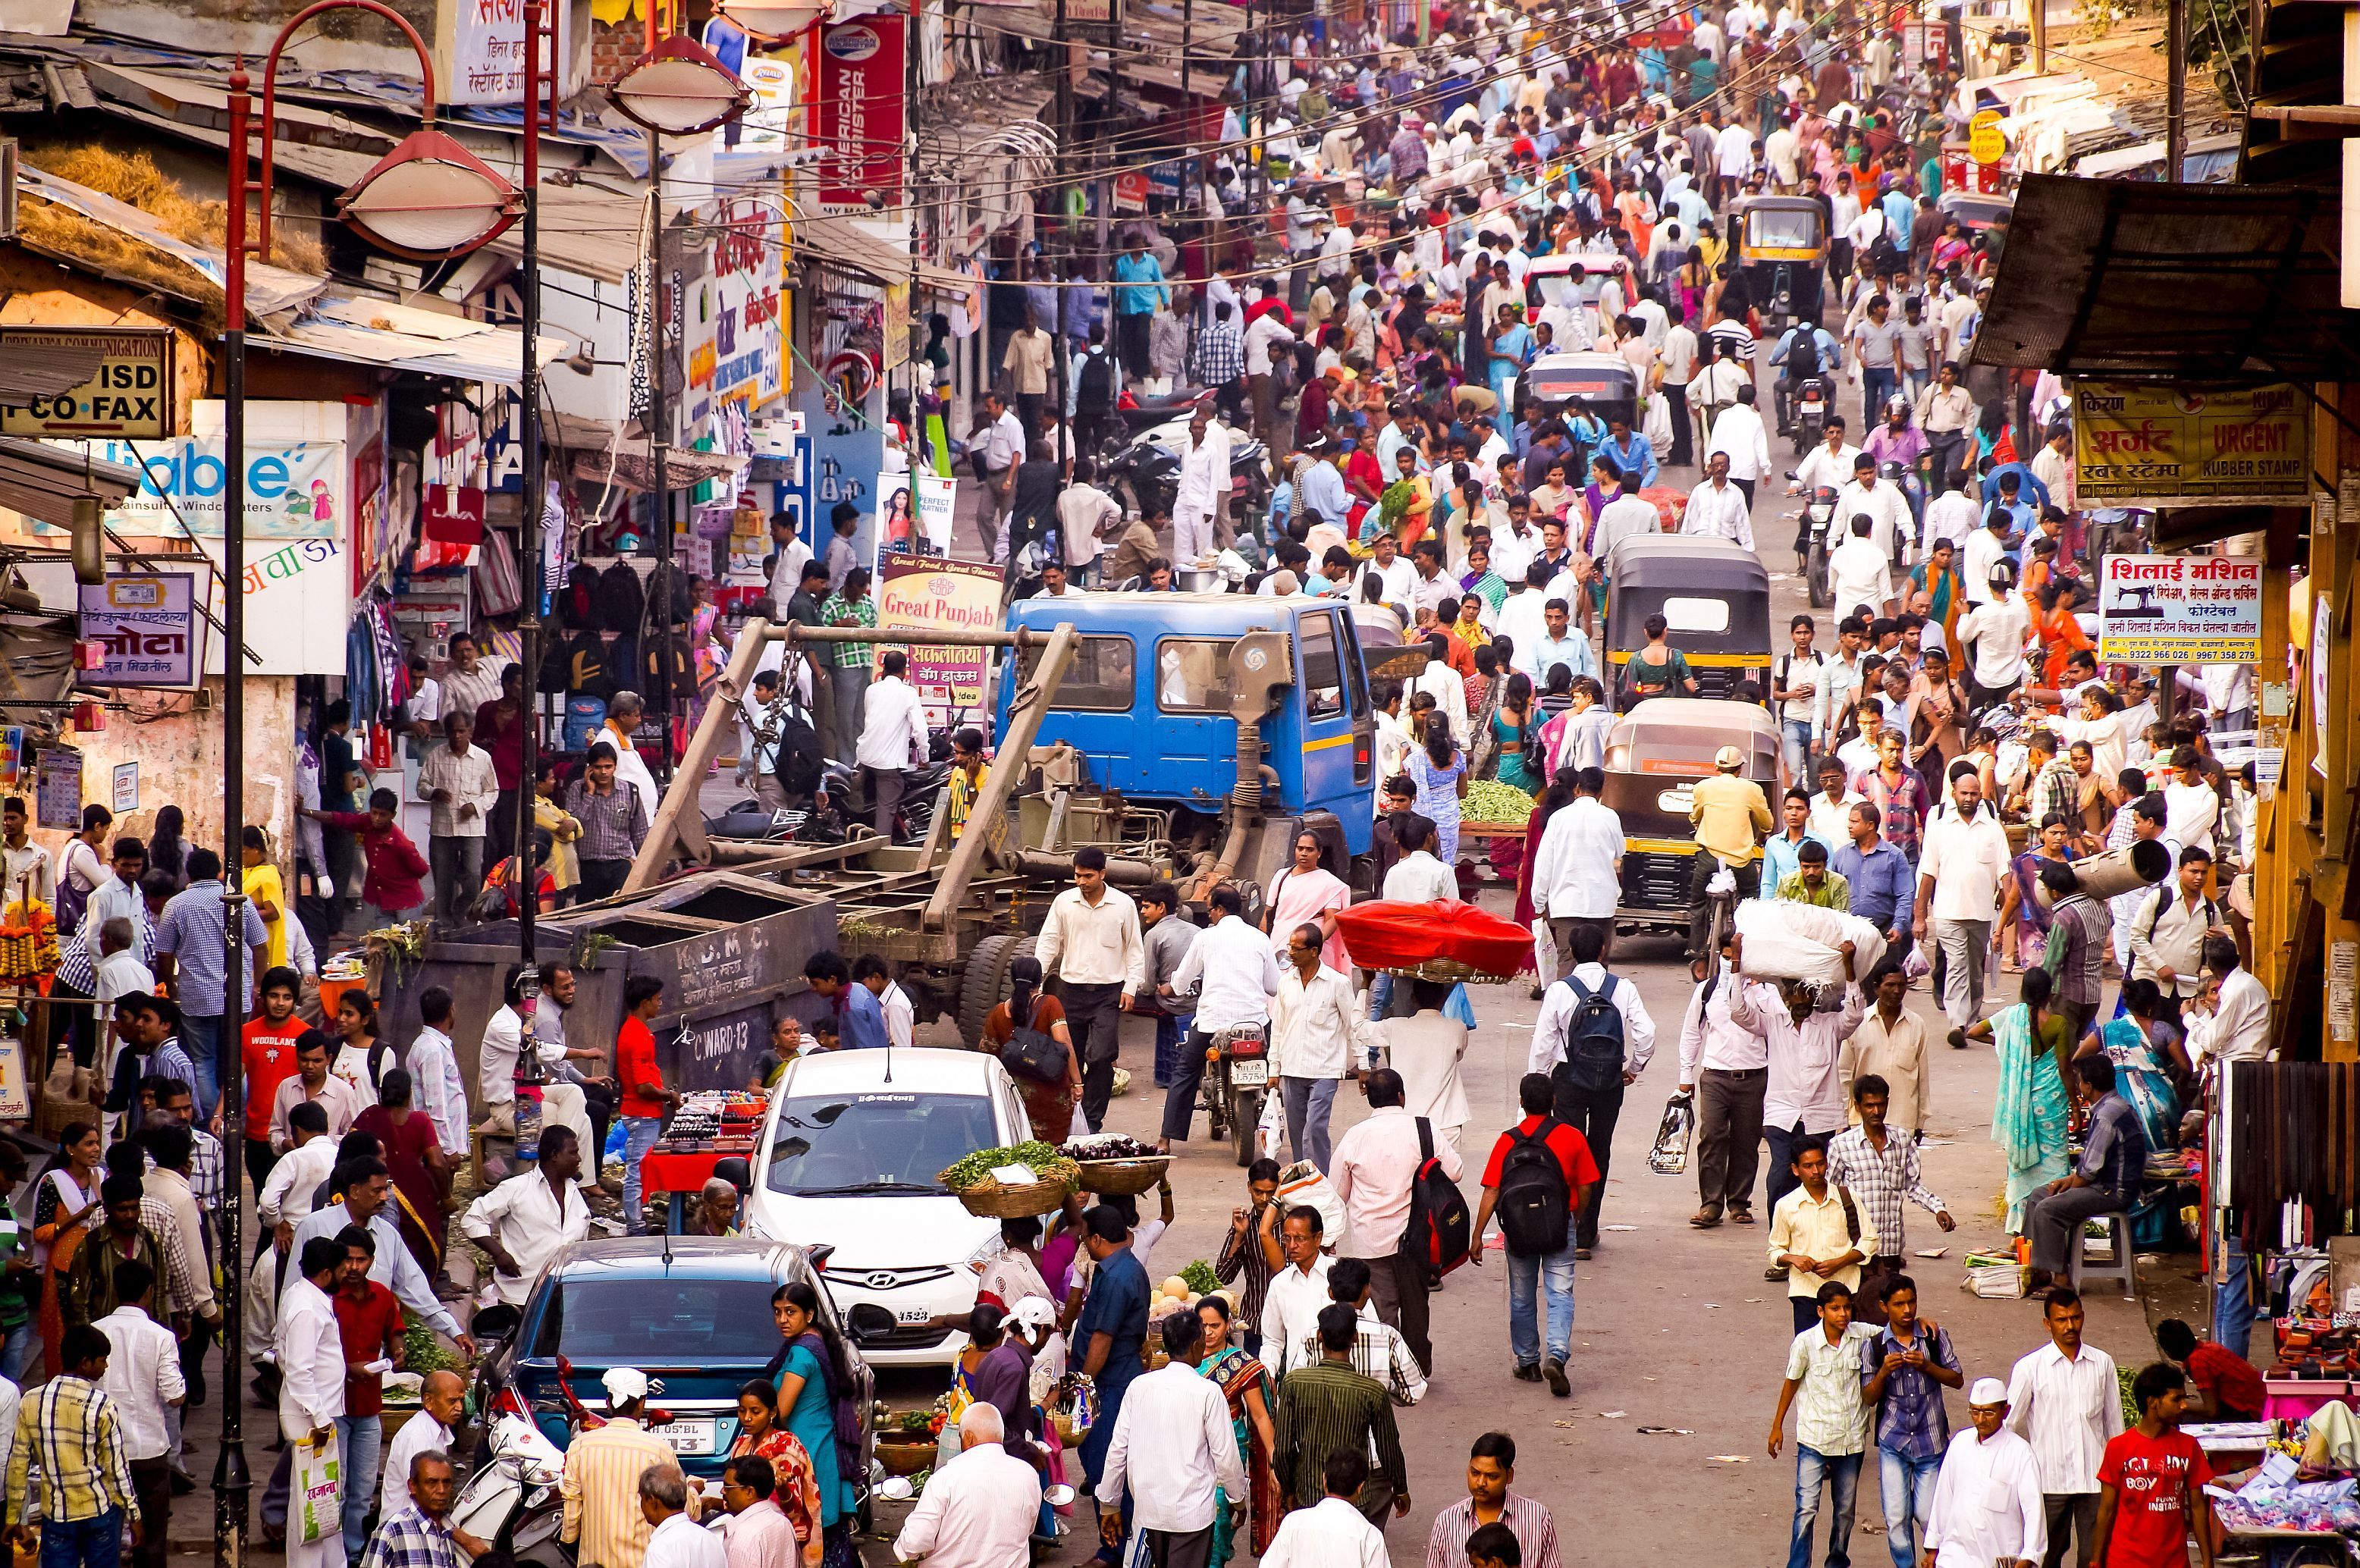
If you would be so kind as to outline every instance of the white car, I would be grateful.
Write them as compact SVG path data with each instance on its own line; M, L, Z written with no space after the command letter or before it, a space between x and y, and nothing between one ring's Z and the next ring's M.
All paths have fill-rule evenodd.
M971 1214L935 1181L938 1173L970 1152L1020 1143L1032 1136L1029 1119L1011 1079L997 1059L986 1053L941 1049L838 1050L791 1062L774 1089L752 1166L745 1226L748 1236L827 1249L822 1269L840 1311L867 1301L889 1309L902 1326L894 1335L864 1340L863 1358L877 1366L949 1365L967 1340L963 1325L937 1331L925 1326L936 1317L963 1316L974 1306L980 1262L1001 1249L999 1222Z

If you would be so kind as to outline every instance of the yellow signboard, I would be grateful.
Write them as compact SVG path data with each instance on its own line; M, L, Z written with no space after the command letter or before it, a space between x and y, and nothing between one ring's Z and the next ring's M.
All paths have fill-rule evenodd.
M160 327L58 327L12 326L0 329L0 355L33 367L53 358L79 365L95 357L95 373L79 386L0 410L0 434L62 439L104 437L126 439L164 439L175 435L171 360L172 329Z
M2001 127L2002 114L1998 110L1987 108L1977 112L1969 123L1969 156L1979 165L1989 166L1998 164L2005 154L2005 142Z
M2300 393L2287 383L2224 390L2192 390L2156 385L2084 381L2074 384L2074 417L2079 495L2086 502L2174 501L2303 497L2309 494L2308 422Z

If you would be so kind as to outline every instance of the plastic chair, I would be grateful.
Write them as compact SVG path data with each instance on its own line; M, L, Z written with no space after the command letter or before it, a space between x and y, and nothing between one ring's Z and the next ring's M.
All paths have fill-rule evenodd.
M2093 1279L2113 1279L2120 1281L2125 1301L2137 1301L2136 1259L2130 1213L2126 1210L2115 1210L2095 1216L2096 1222L2106 1226L2111 1239L2112 1260L2104 1262L2092 1261L2088 1256L2089 1236L2085 1225L2076 1236L2069 1256L2068 1280L2078 1292L2086 1290L2085 1281Z

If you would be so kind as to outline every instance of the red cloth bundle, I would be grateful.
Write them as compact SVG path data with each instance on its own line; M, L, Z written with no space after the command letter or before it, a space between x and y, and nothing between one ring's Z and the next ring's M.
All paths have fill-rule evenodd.
M1338 926L1354 964L1373 970L1406 970L1435 960L1455 961L1480 972L1512 978L1529 957L1533 938L1527 929L1461 901L1408 902L1382 900L1357 904L1337 913Z

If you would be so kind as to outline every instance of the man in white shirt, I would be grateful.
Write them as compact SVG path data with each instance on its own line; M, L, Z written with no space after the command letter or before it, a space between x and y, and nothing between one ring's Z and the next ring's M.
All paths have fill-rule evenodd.
M2016 1362L2007 1387L2007 1429L2029 1442L2036 1461L2049 1545L2045 1561L2061 1561L2063 1536L2070 1524L2081 1568L2087 1568L2092 1556L2100 1486L2097 1472L2107 1444L2125 1429L2115 1367L2108 1354L2082 1343L2084 1311L2079 1296L2070 1289L2055 1286L2047 1295L2042 1316L2051 1342Z
M1754 1224L1754 1175L1761 1162L1763 1095L1769 1086L1770 1041L1730 1016L1730 1004L1748 983L1721 957L1708 971L1700 961L1690 972L1705 971L1680 1021L1680 1093L1696 1094L1697 1190L1702 1203L1688 1223L1707 1231L1721 1223L1724 1213L1740 1225ZM1775 1006L1775 996L1756 997L1757 1007Z
M388 1519L410 1503L409 1480L412 1460L421 1453L450 1451L454 1441L454 1424L464 1412L467 1384L454 1370L438 1369L422 1379L420 1411L410 1418L386 1444L378 1514Z
M117 839L112 862L113 875L92 889L85 905L83 920L92 931L102 931L105 921L118 917L130 922L133 937L130 952L141 964L148 963L148 944L151 931L139 883L147 864L145 848L137 839Z
M443 918L456 923L468 918L468 908L480 888L487 821L500 791L490 753L472 746L473 714L453 710L444 715L445 745L430 752L421 765L418 789L431 807L430 858L437 909Z
M1572 966L1571 942L1577 930L1589 926L1607 935L1601 953L1610 950L1612 919L1620 903L1622 866L1626 842L1619 814L1602 804L1603 772L1593 767L1574 771L1574 800L1547 821L1535 855L1531 884L1533 898L1541 912L1552 964L1548 974Z
M1956 637L1962 652L1972 650L1972 663L1968 665L1971 705L1979 709L2000 700L2022 683L2027 672L2025 648L2030 630L2030 616L2020 594L2000 589L1961 615L1956 626Z
M1554 1116L1583 1135L1597 1163L1601 1177L1574 1222L1575 1258L1585 1261L1598 1244L1600 1215L1610 1167L1613 1133L1627 1086L1635 1081L1653 1056L1655 1029L1636 986L1628 979L1612 975L1601 962L1607 935L1601 924L1576 925L1568 941L1568 973L1547 989L1535 1022L1526 1072L1550 1076L1556 1084ZM1602 996L1620 1017L1623 1062L1619 1073L1601 1068L1575 1047L1597 1027L1590 1002Z
M1749 382L1736 388L1736 399L1714 422L1707 451L1708 462L1715 454L1726 455L1728 475L1744 495L1750 509L1756 484L1771 473L1766 430L1755 406L1757 393Z
M135 1260L119 1265L115 1274L115 1294L125 1302L93 1324L107 1337L111 1351L100 1387L114 1405L121 1425L123 1443L143 1517L157 1523L151 1541L131 1555L143 1567L164 1560L162 1522L169 1517L172 1413L183 1404L187 1384L179 1359L179 1342L171 1329L152 1320L135 1301L146 1294L146 1266Z
M1980 1568L2031 1568L2045 1557L2048 1541L2047 1516L2037 1457L2023 1438L2005 1426L2010 1413L2006 1385L1996 1377L1979 1378L1968 1392L1972 1431L1956 1433L1944 1455L1924 1526L1923 1562L1931 1568L1946 1554L1955 1564L1973 1564Z
M1929 555L1937 540L1949 539L1956 549L1963 550L1966 542L1982 528L1982 515L1974 500L1962 490L1945 490L1926 505L1924 522L1924 550Z
M1750 551L1755 548L1749 496L1730 480L1731 456L1726 451L1714 451L1706 461L1707 479L1691 491L1679 529L1682 535L1722 538L1732 540Z
M475 1201L464 1215L462 1232L484 1249L493 1261L493 1285L504 1305L520 1309L549 1258L562 1247L586 1237L590 1214L576 1183L582 1162L579 1138L571 1127L552 1125L542 1131L537 1165L508 1179Z
M1838 494L1835 517L1845 521L1865 513L1873 521L1872 538L1889 561L1896 558L1896 541L1911 543L1915 525L1907 497L1896 486L1879 478L1874 459L1863 452L1854 455L1850 481Z
M347 1225L366 1225L377 1244L368 1278L390 1289L402 1304L406 1316L423 1322L452 1339L472 1357L475 1343L438 1297L385 1209L391 1201L390 1179L383 1161L373 1159L356 1159L344 1162L331 1177L344 1182L344 1201L319 1207L297 1225L290 1241L290 1255L300 1263L307 1259L307 1244L313 1239L333 1240ZM287 1297L281 1292L280 1333L283 1345Z
M1847 1110L1841 1084L1840 1064L1843 1042L1856 1032L1865 1015L1865 1001L1852 974L1852 955L1848 942L1842 950L1846 981L1839 1010L1819 1012L1816 995L1808 986L1786 982L1774 988L1759 982L1745 982L1729 1000L1730 1017L1733 1024L1762 1035L1765 1042L1766 1079L1764 1104L1764 1136L1770 1158L1765 1190L1771 1208L1801 1183L1794 1170L1796 1148L1808 1137L1830 1138L1845 1127ZM1732 973L1743 981L1743 941L1732 932L1725 948ZM1787 1269L1775 1264L1765 1270L1765 1279L1786 1279Z
M1287 960L1273 988L1269 1069L1282 1096L1293 1160L1309 1159L1323 1173L1332 1169L1329 1127L1338 1083L1355 1068L1354 1047L1361 1033L1360 1013L1350 977L1320 963L1324 938L1317 925L1306 922L1287 935ZM1206 940L1201 936L1190 952L1191 961L1205 950ZM1273 958L1267 942L1257 934L1265 964ZM1201 1000L1197 1017L1200 1026L1204 1017ZM1237 963L1247 963L1240 947ZM1258 964L1250 973L1263 974ZM1240 920L1240 930L1251 933Z
M2191 1055L2201 1062L2212 1060L2258 1062L2270 1056L2270 999L2266 985L2241 964L2234 939L2224 935L2210 935L2202 945L2203 964L2218 983L2218 995L2212 1014L2191 1029L2188 1043Z
M1318 1313L1331 1302L1328 1278L1333 1261L1323 1253L1324 1222L1317 1209L1305 1205L1287 1210L1281 1223L1280 1239L1288 1265L1272 1275L1265 1288L1260 1329L1262 1338L1262 1357L1274 1377L1283 1377L1293 1367L1304 1364L1302 1345L1317 1334Z
M686 1511L688 1500L687 1481L682 1471L650 1465L639 1477L638 1491L643 1515L651 1529L640 1568L728 1568L726 1545L720 1535L698 1524Z
M1436 856L1437 833L1432 821L1414 811L1395 824L1396 840L1404 854L1387 873L1380 895L1388 901L1427 902L1458 898L1459 893L1455 872Z
M338 1443L336 1421L344 1415L346 1370L340 1333L329 1293L346 1252L330 1233L314 1235L301 1243L295 1269L281 1299L276 1338L279 1372L279 1417L285 1442L326 1450ZM284 1547L289 1568L344 1568L346 1560L341 1530L327 1530L319 1542L305 1545L292 1530Z
M1961 547L1961 570L1966 598L1971 605L1980 605L2010 596L2005 590L1995 589L1993 581L1996 567L2010 559L2006 540L2009 517L2005 508L1995 507L1982 518L1984 525L1968 535Z
M923 1562L930 1568L1027 1568L1031 1535L1038 1520L1043 1491L1040 1475L1028 1462L1006 1453L1003 1419L996 1406L979 1400L970 1404L959 1420L959 1454L935 1470L892 1545L894 1557L901 1562ZM1124 1410L1147 1382L1156 1373L1134 1380L1125 1396ZM1118 1434L1127 1422L1117 1416ZM1119 1515L1109 1511L1101 1517L1119 1520Z
M1873 540L1874 518L1867 515L1847 516L1839 506L1835 521L1846 535L1829 555L1828 568L1832 603L1841 615L1849 616L1864 609L1870 618L1890 615L1894 611L1888 555Z
M1268 936L1242 920L1242 894L1233 882L1216 886L1209 898L1210 924L1198 933L1170 982L1175 995L1198 994L1195 1012L1164 1105L1159 1148L1168 1152L1173 1141L1188 1142L1207 1055L1217 1034L1249 1027L1260 1027L1267 1035L1272 997L1281 986L1281 969Z
M1083 1068L1083 1114L1092 1131L1101 1127L1111 1095L1120 1012L1132 1008L1145 985L1146 953L1136 904L1126 893L1107 885L1105 852L1097 845L1084 845L1073 855L1075 886L1054 897L1034 945L1043 975L1063 981L1067 1023L1076 1054Z
M1388 1568L1389 1560L1382 1532L1363 1515L1355 1500L1369 1480L1369 1460L1359 1451L1340 1448L1331 1452L1323 1467L1323 1498L1314 1507L1294 1509L1284 1516L1270 1549L1259 1560L1263 1568Z
M413 1082L413 1107L429 1116L442 1151L456 1160L469 1150L469 1120L465 1096L450 1032L453 1003L449 989L437 985L429 987L420 996L421 1029L409 1046L405 1062Z
M1945 1011L1953 1028L1963 1029L1980 1018L1992 929L2003 887L2011 878L2009 844L1995 809L1985 809L1979 775L1968 765L1950 781L1955 811L1938 812L1923 828L1913 934L1921 944L1931 931L1946 960Z
M1329 1176L1349 1216L1342 1249L1370 1264L1380 1321L1398 1329L1420 1367L1433 1365L1433 1345L1429 1331L1426 1260L1404 1248L1417 1170L1430 1152L1450 1181L1459 1181L1464 1171L1456 1148L1435 1127L1409 1112L1403 1075L1389 1066L1370 1073L1362 1083L1370 1116L1349 1130L1336 1147Z
M1195 1312L1182 1312L1164 1318L1162 1335L1169 1364L1133 1379L1122 1400L1096 1489L1102 1540L1110 1551L1124 1547L1121 1503L1128 1489L1133 1526L1143 1531L1155 1562L1177 1564L1206 1561L1222 1495L1240 1499L1246 1496L1246 1475L1228 1403L1218 1385L1196 1371L1203 1348L1203 1323Z
M1403 606L1405 611L1411 605L1417 581L1415 572L1408 560L1398 553L1396 538L1389 532L1381 532L1371 543L1371 556L1362 568L1361 578L1374 576L1382 583L1384 603ZM1356 599L1362 591L1357 581L1354 591Z
M879 675L867 689L862 726L856 753L872 804L872 825L879 836L891 839L895 833L894 819L903 797L905 769L923 764L927 757L928 728L923 703L906 681L907 655L895 648L881 654Z
M2180 853L2174 874L2138 899L2131 919L2128 941L2133 960L2132 977L2151 980L2159 986L2167 1007L2175 1012L2201 993L2203 982L2203 946L2208 935L2228 933L2225 909L2205 889L2214 864L2211 853L2200 844L2187 844Z

